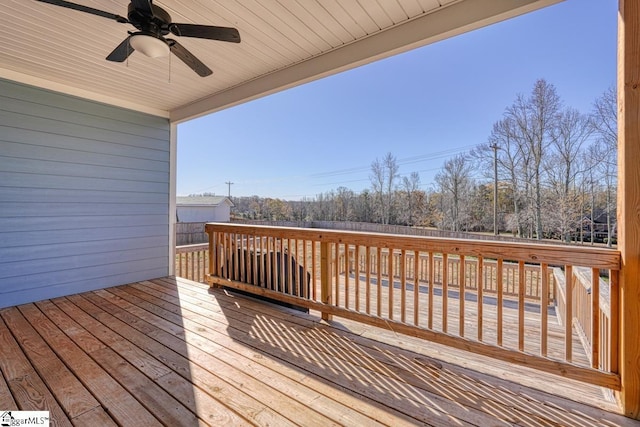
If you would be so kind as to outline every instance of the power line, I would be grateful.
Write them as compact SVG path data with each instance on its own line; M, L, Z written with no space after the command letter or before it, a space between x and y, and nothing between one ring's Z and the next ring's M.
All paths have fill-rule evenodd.
M314 173L304 176L285 176L271 177L265 181L275 182L293 178L297 180L309 180L313 182L308 185L315 187L330 185L343 185L351 183L364 182L369 181L369 178L354 179L348 180L343 179L337 182L323 183L317 183L318 179L352 175L370 171L371 166L360 166L323 172ZM463 152L476 147L477 144L447 149L436 152L406 157L396 160L399 166L435 160L447 157L460 152ZM437 168L432 168L417 170L418 173L423 172L428 172L440 169L438 166ZM230 186L236 183L229 181L224 182L228 187L228 197L230 197ZM203 189L204 190L217 187L217 184ZM241 182L240 185L246 185L248 182ZM261 179L260 182L264 181L266 179Z

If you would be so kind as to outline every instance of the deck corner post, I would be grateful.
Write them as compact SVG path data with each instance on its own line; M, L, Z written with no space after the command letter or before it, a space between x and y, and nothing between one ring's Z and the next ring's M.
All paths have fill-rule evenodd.
M640 217L638 213L638 200L640 200L640 169L637 164L640 154L640 3L634 0L619 0L618 29L618 209L618 246L621 256L621 268L619 278L619 315L618 364L622 387L617 396L624 415L634 419L640 419L640 341L638 337L640 330Z
M324 241L320 243L320 265L321 287L321 302L324 304L331 304L330 271L330 256L329 243ZM328 321L332 320L332 315L326 312L322 312L322 320Z

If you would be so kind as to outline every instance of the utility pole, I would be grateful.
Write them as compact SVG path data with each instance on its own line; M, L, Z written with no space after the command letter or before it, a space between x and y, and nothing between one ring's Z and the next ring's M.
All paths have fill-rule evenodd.
M228 185L228 197L231 198L231 193L230 191L231 185L235 184L234 183L230 181L228 181L224 183Z
M494 235L499 235L498 224L498 215L497 217L498 211L497 207L498 205L498 178L497 157L497 153L498 147L496 142L489 146L494 150L494 183L493 218L494 222L493 226L494 230Z

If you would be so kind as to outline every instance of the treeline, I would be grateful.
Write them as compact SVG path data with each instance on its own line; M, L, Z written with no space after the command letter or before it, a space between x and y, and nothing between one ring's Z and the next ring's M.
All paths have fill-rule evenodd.
M616 92L613 86L594 101L592 111L585 113L564 105L553 85L544 80L538 80L529 95L519 95L495 124L485 143L468 152L446 160L430 186L423 185L417 171L401 177L397 160L391 153L372 162L370 176L371 187L358 193L343 187L298 202L253 196L234 198L234 215L244 218L274 220L309 220L353 221L415 226L436 227L444 230L486 232L494 232L494 193L497 186L497 230L525 238L549 238L588 241L595 237L598 228L600 239L610 244L615 241L617 144Z

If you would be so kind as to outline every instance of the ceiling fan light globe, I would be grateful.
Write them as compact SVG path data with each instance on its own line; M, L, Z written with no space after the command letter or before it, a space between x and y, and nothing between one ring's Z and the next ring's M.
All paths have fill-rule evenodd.
M132 48L151 58L156 58L168 56L170 52L170 48L163 40L149 35L141 34L135 34L130 37L130 44Z

